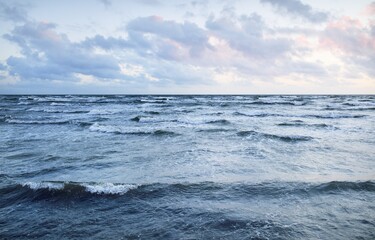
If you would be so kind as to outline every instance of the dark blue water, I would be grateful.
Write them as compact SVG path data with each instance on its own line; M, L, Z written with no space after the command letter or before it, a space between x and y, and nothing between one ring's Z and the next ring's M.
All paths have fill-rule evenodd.
M60 238L129 239L375 239L375 96L78 96L0 96L0 239Z

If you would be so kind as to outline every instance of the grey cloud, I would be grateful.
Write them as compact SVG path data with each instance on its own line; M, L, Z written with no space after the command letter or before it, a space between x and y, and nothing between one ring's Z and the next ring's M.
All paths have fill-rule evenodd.
M0 71L3 71L7 69L6 65L5 65L1 63L0 64Z
M260 60L265 60L279 57L291 50L291 43L286 38L266 38L263 33L267 30L265 25L260 16L256 14L253 14L249 16L243 16L238 19L238 21L223 17L216 19L214 17L210 17L207 21L205 26L219 37L226 40L232 48L242 53L248 57Z
M113 3L109 0L98 0L107 7L111 6L112 4Z
M297 16L312 22L317 23L324 22L328 20L329 16L330 15L326 12L314 10L311 6L303 3L299 0L260 0L261 3L266 3L270 4L277 9L283 12L289 13L295 16Z
M371 56L373 57L362 58L356 59L355 63L359 64L363 71L367 72L368 74L374 78L375 78L375 55Z
M207 48L211 48L208 42L208 37L206 32L195 24L190 22L178 23L174 21L166 21L156 16L149 17L142 17L132 20L127 26L127 30L130 32L141 33L138 37L144 34L152 34L163 39L170 39L179 43L185 46L189 49L190 56L195 57L199 56L201 52ZM166 44L166 40L162 43ZM143 38L144 41L147 38Z
M8 40L17 44L21 49L22 57L11 56L6 61L6 70L10 76L17 76L23 81L29 82L36 81L61 80L65 82L74 81L78 81L77 74L90 75L97 79L107 80L114 79L121 79L125 83L135 86L148 85L159 86L170 83L179 85L184 84L191 84L192 82L202 80L199 70L195 73L194 67L173 61L165 61L162 59L179 58L173 55L179 52L173 49L173 45L169 45L167 41L163 47L162 44L167 37L166 31L161 35L166 37L159 39L157 43L148 40L143 31L129 31L129 39L106 37L99 35L92 38L88 38L83 41L75 43L70 41L67 36L56 32L56 26L52 24L33 22L28 22L20 26L15 27L13 31L3 37ZM124 63L137 66L142 66L145 71L135 76L127 75L120 70L120 63ZM147 55L149 50L156 46L153 45L156 43L159 51L153 59ZM133 55L127 58L123 56L121 58L113 57L119 55L113 53L118 52L122 54L127 53L127 51L133 51ZM96 54L94 49L98 47L103 49L108 53L102 54ZM181 37L181 41L185 41L191 44L195 43ZM175 35L174 39L179 39Z
M195 7L196 6L202 6L202 5L206 7L208 4L209 0L198 0L200 1L195 0L193 1L191 1L190 4Z
M151 5L160 5L161 4L159 0L139 0L139 2L144 4Z
M80 45L86 48L90 48L99 47L106 50L112 50L116 49L125 50L131 50L143 56L151 56L168 60L179 61L185 60L188 58L195 58L200 56L204 51L208 49L212 50L212 46L208 42L208 38L207 31L190 22L179 23L174 21L166 21L156 16L155 16L137 18L129 22L126 28L128 35L127 39L120 38L106 37L99 35L90 38L86 38Z
M16 27L10 34L5 35L5 38L16 43L21 47L23 56L21 57L8 57L7 62L10 75L16 75L24 79L58 79L63 80L74 79L74 74L79 73L88 75L92 75L99 78L122 78L121 72L116 59L109 55L95 54L77 44L70 42L65 35L56 33L54 29L56 25L43 23L29 22L21 26Z
M27 12L25 9L26 6L21 4L15 3L9 4L9 5L4 3L0 1L0 18L7 21L20 22L24 22L26 21L28 17Z
M109 37L105 37L100 35L96 35L96 36L89 38L87 38L79 44L85 48L93 48L98 47L103 49L106 50L116 49L127 48L131 47L131 45L128 40L120 38Z

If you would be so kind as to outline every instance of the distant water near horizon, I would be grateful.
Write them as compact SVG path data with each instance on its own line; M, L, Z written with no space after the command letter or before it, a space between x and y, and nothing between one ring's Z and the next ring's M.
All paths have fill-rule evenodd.
M0 239L248 239L375 239L375 95L348 96L280 95L263 96L205 95L164 96L154 95L0 95Z

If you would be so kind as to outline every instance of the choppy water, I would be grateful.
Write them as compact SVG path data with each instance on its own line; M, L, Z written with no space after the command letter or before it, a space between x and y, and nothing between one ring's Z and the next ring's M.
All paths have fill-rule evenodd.
M0 96L0 238L67 238L194 239L375 239L375 96Z

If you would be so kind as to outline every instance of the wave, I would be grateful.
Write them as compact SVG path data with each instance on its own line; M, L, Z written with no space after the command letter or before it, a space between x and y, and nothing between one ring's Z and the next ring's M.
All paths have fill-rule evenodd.
M252 114L248 114L240 112L234 112L233 115L238 116L256 117L288 117L288 115L279 114L267 113L262 113Z
M72 104L72 102L67 102L69 103L65 102L51 102L50 105L53 106L71 106Z
M121 112L121 110L117 109L93 109L89 111L88 114L99 115L111 115L116 114Z
M231 122L227 120L223 119L218 119L220 120L214 120L206 122L208 124L214 124L223 125L227 125L231 124Z
M213 133L222 132L226 132L231 131L230 129L220 128L210 128L208 129L201 129L196 131L198 132L202 132Z
M258 132L256 131L251 130L249 131L241 131L237 133L238 136L245 137L249 137L262 138L278 140L286 142L292 142L309 141L313 139L312 137L308 136L290 135L286 136L280 135L271 134Z
M154 115L158 115L161 113L157 111L147 111L144 113Z
M36 103L33 102L21 101L16 104L20 105L32 105Z
M354 108L347 109L345 110L358 111L374 111L375 109L375 107L356 107Z
M254 101L252 102L245 102L242 104L247 105L284 105L297 106L304 105L304 103L301 103L299 100L299 103L292 102L276 101Z
M356 104L352 103L344 103L341 105L350 106L356 106Z
M0 121L1 123L6 122L6 120L10 119L10 116L8 115L3 116L5 115L1 116L0 117Z
M139 122L140 121L142 117L141 116L137 116L130 119L132 121Z
M87 110L78 110L80 109L72 110L63 110L51 109L35 108L31 108L26 111L29 111L41 112L52 113L67 113L76 114L85 113L89 113L89 111Z
M121 195L124 194L130 190L138 187L138 185L133 184L99 183L90 182L88 183L64 182L27 182L22 184L23 187L27 187L33 190L44 190L42 189L53 190L70 191L73 189L80 191L84 191L95 194L117 194Z
M163 99L155 100L157 99L153 100L145 99L141 99L140 102L143 103L158 104L165 104L168 99Z
M17 184L9 184L0 188L0 193L8 202L4 204L13 204L18 201L33 200L59 200L86 199L92 197L101 197L122 196L147 199L152 198L160 198L167 195L174 196L178 196L185 195L189 197L193 196L228 199L241 197L246 198L254 198L263 196L272 197L280 197L293 195L306 196L311 196L329 194L338 194L348 192L368 192L375 193L375 181L360 181L356 182L346 181L335 181L323 183L289 182L240 183L217 183L211 182L189 183L173 183L169 184L165 183L135 184L122 183L80 182L43 181L41 182L28 182Z
M27 120L9 119L5 119L5 122L12 124L47 124L45 125L53 124L60 125L65 124L69 124L73 122L69 120L34 120Z
M117 126L105 125L101 125L97 123L95 123L89 127L90 130L105 133L121 134L136 135L144 135L163 136L173 136L180 135L180 134L170 131L158 129L154 130L146 131L139 130L141 131L133 131L121 128L122 127Z
M375 107L352 107L348 108L336 107L326 107L322 109L325 110L331 111L333 110L340 111L374 111L375 109Z
M333 114L321 115L317 115L311 114L313 115L305 115L302 117L313 118L329 119L333 119L348 118L362 118L367 116L365 115L356 115L340 114Z
M35 125L63 125L68 124L82 126L80 127L90 126L94 124L95 123L82 121L72 120L23 120L6 118L2 119L0 117L0 122L3 122L1 121L11 124L16 124ZM102 119L96 119L96 121L100 121Z
M338 129L338 128L331 125L325 124L309 124L301 122L285 122L277 124L278 126L289 127L306 127L319 128L334 129Z

